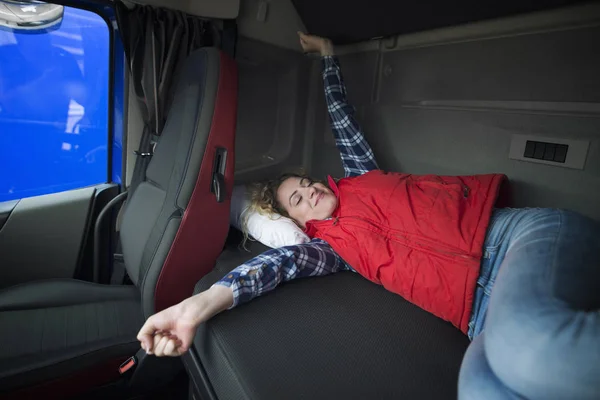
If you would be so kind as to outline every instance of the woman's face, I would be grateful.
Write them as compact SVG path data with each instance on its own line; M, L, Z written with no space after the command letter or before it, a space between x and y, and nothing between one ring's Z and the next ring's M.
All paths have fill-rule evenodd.
M282 182L277 191L277 201L300 226L305 227L307 222L311 220L323 220L331 217L337 205L337 198L331 190L323 184L314 182L307 178L291 177Z

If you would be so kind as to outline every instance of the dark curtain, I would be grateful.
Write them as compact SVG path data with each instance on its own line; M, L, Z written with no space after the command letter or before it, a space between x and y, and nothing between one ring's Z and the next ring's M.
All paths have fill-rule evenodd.
M159 135L162 131L173 98L174 80L183 64L183 60L194 50L201 47L213 45L213 32L211 22L178 11L147 6L136 5L133 9L129 9L119 0L116 5L118 26L121 32L127 60L131 71L135 92L140 104L143 119L153 135Z
M117 24L121 33L126 56L136 97L137 97L145 126L138 148L137 157L129 191L131 195L145 178L146 169L151 157L155 139L163 130L172 101L176 84L175 80L187 56L193 51L201 47L213 45L214 30L211 22L179 11L140 5L130 9L120 1L116 1Z

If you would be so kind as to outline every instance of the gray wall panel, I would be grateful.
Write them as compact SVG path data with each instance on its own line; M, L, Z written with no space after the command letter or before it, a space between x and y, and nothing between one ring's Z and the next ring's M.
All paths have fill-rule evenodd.
M357 107L357 114L382 168L419 174L430 173L451 175L494 172L506 173L513 183L515 206L568 207L600 220L600 76L599 27L584 27L563 30L479 40L382 52L361 53L340 57L351 101ZM569 139L582 139L591 142L584 170L574 170L508 159L510 140L513 133ZM316 119L322 123L315 139L312 169L317 176L342 174L338 153L333 144L325 117Z
M242 37L239 41L238 52L236 57L239 72L238 121L236 135L236 178L238 182L258 179L275 175L280 171L298 169L302 164L308 110L306 106L309 88L310 61L303 54Z

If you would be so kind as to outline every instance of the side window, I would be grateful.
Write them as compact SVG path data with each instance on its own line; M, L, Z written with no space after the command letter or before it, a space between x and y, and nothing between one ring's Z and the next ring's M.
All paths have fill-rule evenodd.
M109 82L110 38L108 26L102 17L90 11L65 6L62 21L58 24L42 30L0 28L0 201L4 201L80 188L109 181L108 173L109 151Z

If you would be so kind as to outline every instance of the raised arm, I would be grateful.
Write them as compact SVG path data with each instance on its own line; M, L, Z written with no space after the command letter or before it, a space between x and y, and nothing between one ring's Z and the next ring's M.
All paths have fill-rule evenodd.
M305 52L317 52L322 56L323 76L325 96L332 130L334 134L336 145L340 153L342 162L346 177L357 176L378 168L373 152L366 140L358 123L354 117L355 110L347 101L347 96L339 61L334 55L333 45L330 40L311 35L306 35L299 31L300 43Z
M325 97L332 130L335 138L335 142L340 154L346 177L361 175L369 171L379 169L374 154L363 134L360 126L354 117L354 108L347 103L346 91L338 58L332 55L324 56L322 60Z
M222 311L248 301L275 288L279 283L297 278L325 275L342 270L352 270L333 250L325 241L315 239L308 243L269 250L236 268L208 289L154 315L149 318L141 329L137 337L146 351L157 356L179 356L189 349L198 326Z

